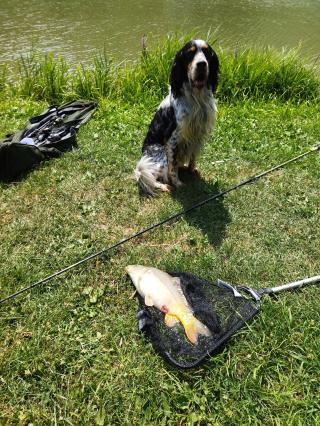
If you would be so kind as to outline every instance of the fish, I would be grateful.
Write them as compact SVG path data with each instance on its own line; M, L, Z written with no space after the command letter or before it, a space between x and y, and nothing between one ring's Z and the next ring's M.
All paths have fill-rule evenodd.
M135 287L147 306L154 306L165 314L165 324L169 327L174 327L179 321L184 328L187 337L193 345L197 345L199 334L208 337L212 335L208 327L195 317L192 310L187 301L182 290L179 277L174 277L163 271L153 267L138 265L130 265L126 267L126 271L130 276Z

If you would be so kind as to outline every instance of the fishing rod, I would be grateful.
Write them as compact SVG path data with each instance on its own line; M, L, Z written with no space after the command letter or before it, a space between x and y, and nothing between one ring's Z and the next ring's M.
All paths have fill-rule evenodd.
M12 294L0 299L0 304L17 297L19 295L41 285L46 283L59 276L79 266L88 261L98 257L146 233L178 218L210 202L220 198L231 192L240 188L250 183L254 182L271 173L284 167L289 164L294 162L320 150L320 143L311 148L310 150L258 174L250 177L216 194L214 194L203 200L177 213L170 216L163 220L135 233L130 236L125 238L110 246L88 256L54 273L28 286L23 288Z

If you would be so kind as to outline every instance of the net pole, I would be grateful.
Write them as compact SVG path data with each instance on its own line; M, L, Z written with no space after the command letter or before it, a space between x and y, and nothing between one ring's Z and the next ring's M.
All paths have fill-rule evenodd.
M298 281L296 281L278 286L274 287L272 287L269 289L271 293L277 293L279 292L288 290L303 286L304 285L312 284L318 282L320 282L320 275L319 275L312 277L303 279Z

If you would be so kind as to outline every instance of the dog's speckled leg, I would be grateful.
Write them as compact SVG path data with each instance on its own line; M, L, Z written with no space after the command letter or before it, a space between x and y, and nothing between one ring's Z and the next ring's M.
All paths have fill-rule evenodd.
M173 185L178 188L179 187L183 185L178 176L178 172L177 155L177 135L175 131L172 136L166 145L166 151L168 163L168 177L172 184Z

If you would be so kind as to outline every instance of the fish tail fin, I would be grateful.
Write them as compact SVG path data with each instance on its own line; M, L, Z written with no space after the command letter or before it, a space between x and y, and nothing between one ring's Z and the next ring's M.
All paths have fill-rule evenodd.
M207 337L209 337L212 335L208 327L201 322L195 318L193 318L193 320L185 324L184 325L185 331L188 338L192 344L197 345L198 341L198 337L199 335L203 335Z

